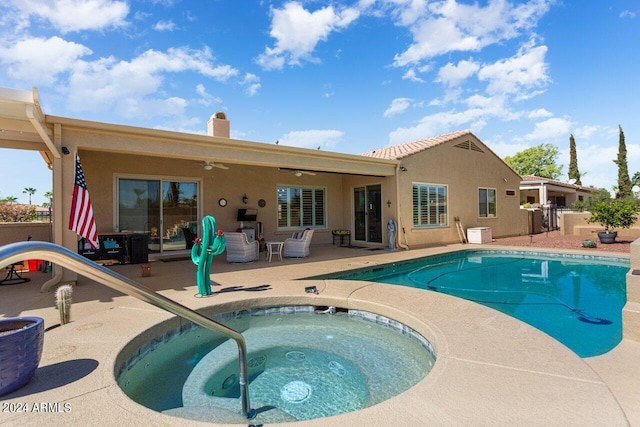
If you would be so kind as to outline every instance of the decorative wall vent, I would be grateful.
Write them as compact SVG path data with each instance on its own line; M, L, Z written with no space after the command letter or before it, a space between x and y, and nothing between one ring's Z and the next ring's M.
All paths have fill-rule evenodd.
M459 148L470 150L482 153L484 153L485 152L472 141L468 140L455 145L454 146L454 147Z

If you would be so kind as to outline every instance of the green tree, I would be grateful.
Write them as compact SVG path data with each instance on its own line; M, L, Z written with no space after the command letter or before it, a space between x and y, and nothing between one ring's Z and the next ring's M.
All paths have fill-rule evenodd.
M32 195L36 193L37 190L33 188L29 187L28 187L23 190L23 191L24 194L28 194L29 198L29 203L27 204L31 205L31 199Z
M43 203L42 207L52 207L53 192L51 191L49 191L44 194L44 196L50 201Z
M0 203L11 204L12 204L18 201L17 197L13 196L8 196L0 200Z
M558 154L558 148L551 144L541 144L541 145L526 149L511 156L505 157L504 161L520 175L533 175L544 178L554 179L558 178L561 174L563 166L555 164Z
M581 175L578 168L575 138L571 133L570 138L570 161L568 174L569 180L573 179L577 185L582 185L581 180Z
M627 153L624 134L620 125L619 127L619 147L617 159L613 161L618 167L618 187L616 195L616 198L623 198L632 196L632 183L629 177L627 159Z

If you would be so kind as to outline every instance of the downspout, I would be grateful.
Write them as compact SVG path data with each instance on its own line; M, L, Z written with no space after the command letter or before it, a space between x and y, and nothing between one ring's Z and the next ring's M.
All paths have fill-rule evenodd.
M409 250L406 233L402 221L400 201L400 185L399 180L400 166L400 162L396 166L395 183L396 181L396 216L398 219L398 225L404 239L404 243L400 242L399 236L397 237L398 243L397 241L398 246L405 250Z

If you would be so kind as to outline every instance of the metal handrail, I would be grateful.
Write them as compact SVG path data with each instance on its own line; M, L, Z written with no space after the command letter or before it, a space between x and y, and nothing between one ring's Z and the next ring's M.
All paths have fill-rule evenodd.
M80 255L64 247L47 242L36 241L14 243L0 247L0 269L15 263L29 259L40 259L48 261L69 269L85 277L160 308L203 327L220 333L236 341L239 353L239 382L241 390L242 412L249 420L255 416L255 410L250 408L247 368L247 352L246 343L242 334L178 303L153 291L126 277L95 263Z

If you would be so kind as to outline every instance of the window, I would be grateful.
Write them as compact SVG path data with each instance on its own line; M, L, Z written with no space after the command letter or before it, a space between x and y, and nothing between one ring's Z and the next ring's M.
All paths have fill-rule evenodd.
M325 189L316 187L297 187L279 186L277 190L278 207L277 205L278 225L278 230L293 228L307 227L314 228L326 227L325 200Z
M496 217L496 189L479 188L479 217Z
M416 227L430 227L447 226L448 222L447 209L447 187L438 185L413 183L413 225Z

